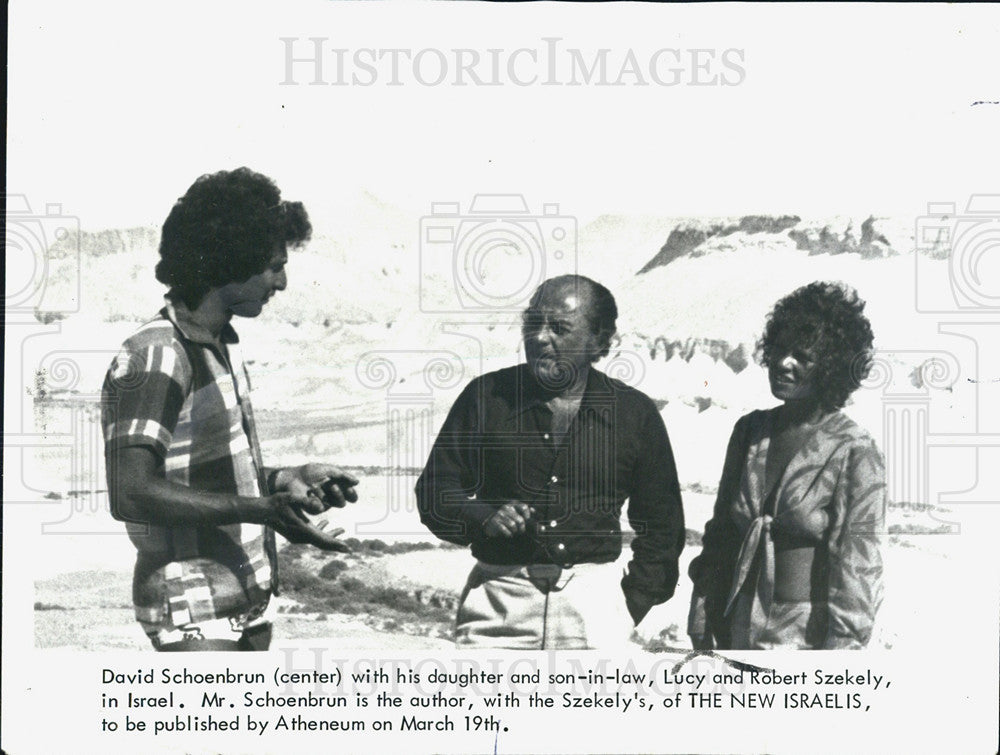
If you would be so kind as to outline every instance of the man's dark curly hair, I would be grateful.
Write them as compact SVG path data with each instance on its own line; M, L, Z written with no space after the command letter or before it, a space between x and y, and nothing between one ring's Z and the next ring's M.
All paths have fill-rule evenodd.
M828 410L842 409L850 395L868 375L872 367L874 335L869 320L864 314L865 303L853 288L841 283L815 282L797 289L777 302L767 317L764 332L757 346L758 361L765 367L793 350L809 350L815 358L814 377L819 403Z
M196 307L210 289L234 282L241 282L264 271L270 263L275 245L282 242L296 248L309 239L312 230L306 210L300 202L281 201L279 189L271 179L242 166L235 170L202 175L174 205L163 226L159 250L160 260L156 267L156 279L170 287L170 296L181 300L190 307Z

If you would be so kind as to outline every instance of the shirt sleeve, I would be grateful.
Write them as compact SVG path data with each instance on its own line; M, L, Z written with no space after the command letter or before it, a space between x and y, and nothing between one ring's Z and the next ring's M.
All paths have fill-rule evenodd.
M465 388L450 410L432 448L428 460L415 488L421 522L439 538L460 545L466 545L483 536L482 525L496 512L494 507L473 497L481 482L480 442L475 434L483 421L479 397L482 381L476 379Z
M148 446L161 458L166 457L185 399L190 379L186 356L177 344L150 344L137 349L125 346L111 363L102 391L102 425L104 433L106 454L131 446Z
M665 602L673 595L678 579L678 561L685 542L685 525L679 485L673 453L663 420L650 400L639 440L639 452L629 496L628 520L636 535L632 543L633 557L621 585L625 593L642 615L654 605Z
M884 462L873 441L869 440L865 443L852 446L848 453L837 496L837 507L828 545L829 555L829 627L824 649L864 648L871 638L875 617L882 600L883 586L883 571L881 547L885 529L886 493Z
M747 418L743 417L735 426L728 445L712 517L705 525L702 540L702 551L690 564L689 575L693 582L692 600L689 615L688 635L699 640L712 636L721 648L729 645L728 624L725 619L726 602L742 541L730 513L732 502L737 495L746 459L746 436Z

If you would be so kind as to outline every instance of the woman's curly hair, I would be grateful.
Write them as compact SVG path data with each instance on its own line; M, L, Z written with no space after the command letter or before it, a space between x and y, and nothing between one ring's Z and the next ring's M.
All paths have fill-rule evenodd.
M270 263L275 245L284 242L295 248L308 240L312 229L306 210L300 202L281 201L279 189L270 178L243 167L235 170L202 175L174 205L163 226L159 250L160 260L156 267L156 279L170 287L169 295L195 308L211 288L245 280L264 271Z
M767 317L764 331L757 347L758 361L766 367L795 349L809 350L815 358L814 379L820 405L829 410L842 408L850 395L868 375L872 366L874 337L870 322L864 314L865 303L853 288L841 283L815 282L799 288L778 301Z

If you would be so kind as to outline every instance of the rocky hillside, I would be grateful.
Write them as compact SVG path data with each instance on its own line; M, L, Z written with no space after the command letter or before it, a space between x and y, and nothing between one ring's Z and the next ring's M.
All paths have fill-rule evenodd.
M861 220L850 218L837 218L830 220L806 220L794 215L770 216L753 215L734 219L707 220L703 219L682 221L673 228L660 250L639 270L639 275L664 266L682 257L700 257L713 248L705 243L711 240L720 241L735 234L750 236L785 236L795 242L796 247L811 255L826 254L832 255L853 254L866 259L878 259L907 252L913 249L911 224L894 223L889 219L870 216Z
M122 229L108 229L97 231L73 231L53 243L49 250L50 257L59 259L78 254L85 260L117 254L145 254L158 248L160 237L160 228L153 226L142 226Z
M914 263L912 223L882 218L807 218L791 215L711 219L683 219L603 215L577 229L578 269L608 284L619 304L618 338L610 359L598 365L649 394L676 424L696 421L703 429L712 417L723 439L739 413L771 403L765 375L752 359L765 316L773 303L796 287L818 279L846 280L865 298L879 348L898 351L896 361L909 359L909 350L934 338L936 323L923 323L913 305ZM454 281L426 273L419 236L421 218L410 217L368 195L313 209L315 235L308 247L289 256L289 289L276 297L259 318L238 323L252 371L263 434L273 439L275 453L324 453L365 465L420 467L423 451L404 461L388 457L387 401L407 395L433 401L433 418L426 430L433 435L457 392L475 375L519 361L520 322L516 311L488 316L481 311L443 312L434 308L455 299ZM92 368L81 365L77 391L92 394L98 390L111 353L130 329L158 310L164 288L153 279L159 232L149 227L82 233L52 252L66 255L68 243L81 249L79 270L65 264L47 281L54 301L78 286L80 305L60 326L70 346L100 350ZM714 462L700 470L700 458L715 458L706 432L691 441L690 480L714 485ZM59 386L45 384L51 374L42 364L24 380L29 395L58 398ZM455 379L428 383L427 366L443 359ZM880 408L875 391L867 391L869 421L877 424ZM927 356L914 355L915 364L899 364L899 374L911 374ZM928 261L945 275L946 260ZM285 429L309 427L306 437Z

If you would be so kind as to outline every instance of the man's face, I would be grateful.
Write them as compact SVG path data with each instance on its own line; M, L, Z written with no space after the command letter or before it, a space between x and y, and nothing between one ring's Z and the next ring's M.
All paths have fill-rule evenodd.
M524 314L523 333L527 363L533 374L542 386L554 391L560 391L570 387L581 373L591 364L600 352L597 335L592 332L588 317L592 304L592 297L588 287L569 283L558 287L546 286L534 298Z
M220 289L223 300L231 313L238 316L251 318L260 315L264 305L276 291L285 290L287 283L285 265L288 259L286 245L283 241L274 246L268 267L262 272L252 276L245 281L227 284Z

